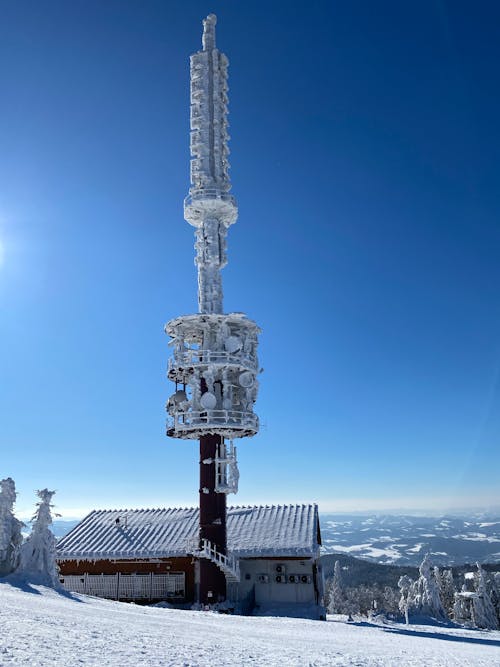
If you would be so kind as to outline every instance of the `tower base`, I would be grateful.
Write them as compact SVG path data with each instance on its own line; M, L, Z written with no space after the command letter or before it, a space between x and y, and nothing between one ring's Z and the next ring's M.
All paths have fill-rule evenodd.
M199 602L203 605L212 605L226 601L226 579L224 574L215 563L205 559L200 559L199 564L200 581L199 588Z

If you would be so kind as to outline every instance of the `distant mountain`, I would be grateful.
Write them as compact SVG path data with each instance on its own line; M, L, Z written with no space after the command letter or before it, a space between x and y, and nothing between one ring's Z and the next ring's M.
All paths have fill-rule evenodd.
M61 538L66 534L75 526L81 521L79 520L55 520L52 525L52 531L56 538Z
M400 577L405 574L415 580L419 575L417 567L390 565L375 563L343 554L328 554L320 556L325 580L333 577L335 561L338 560L342 569L342 579L346 587L356 587L361 585L365 585L369 586L375 584L383 587L387 585L397 589L397 584Z
M418 567L376 563L344 554L323 554L320 559L325 580L333 577L335 561L339 561L342 571L343 584L347 587L371 586L375 584L381 587L389 586L398 589L398 580L403 575L407 575L414 580L418 578L419 574ZM464 583L464 577L466 573L476 571L475 563L468 564L456 565L452 567L454 579L458 588ZM483 565L486 572L500 572L500 561L496 564Z
M51 527L52 531L56 538L61 538L71 530L74 526L78 524L80 520L54 520ZM25 525L22 531L25 536L29 535L31 531L31 523L25 520Z
M323 545L322 554L343 553L376 563L412 566L417 566L421 561L425 553L429 553L435 565L457 565L479 561L483 563L500 563L500 516L481 515L469 516L418 517L409 515L379 515L373 514L359 515L321 514L320 519Z

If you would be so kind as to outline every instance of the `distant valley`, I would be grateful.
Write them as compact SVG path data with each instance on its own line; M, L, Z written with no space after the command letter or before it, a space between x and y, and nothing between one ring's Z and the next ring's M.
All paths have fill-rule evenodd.
M435 565L459 565L476 561L493 563L500 562L500 516L482 515L430 517L419 517L408 515L378 515L372 514L360 515L320 514L323 547L322 554L342 553L374 562L397 565L414 566L420 563L425 553L429 553Z

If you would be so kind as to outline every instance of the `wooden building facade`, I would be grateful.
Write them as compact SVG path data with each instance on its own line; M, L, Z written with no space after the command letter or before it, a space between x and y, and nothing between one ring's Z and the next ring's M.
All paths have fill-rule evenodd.
M58 559L61 583L67 590L111 599L148 603L166 601L178 606L189 606L197 602L200 558L210 558L211 554L198 548L198 508L169 508L150 510L116 510L94 511L58 542ZM281 609L296 614L320 619L323 615L323 580L319 562L320 532L317 505L284 505L260 507L234 507L228 509L228 559L231 563L217 563L226 576L229 597L234 608L241 613L265 613L267 609Z

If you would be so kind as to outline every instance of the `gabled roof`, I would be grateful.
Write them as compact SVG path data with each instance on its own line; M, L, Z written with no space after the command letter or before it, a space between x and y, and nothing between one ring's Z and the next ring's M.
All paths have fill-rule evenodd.
M57 543L58 560L85 560L161 558L187 555L189 543L196 542L198 533L199 508L165 508L161 509L127 510L97 510L92 512ZM227 549L238 557L257 557L318 556L320 539L317 505L274 505L267 506L230 507L227 511Z

